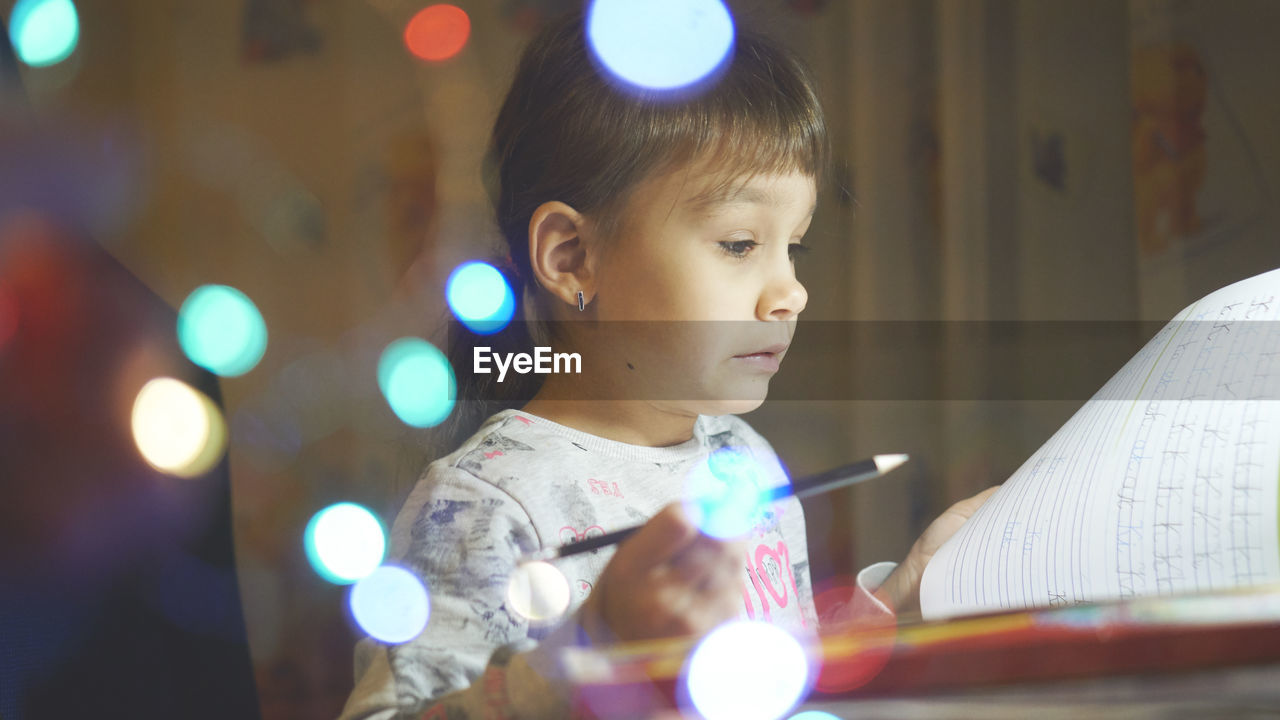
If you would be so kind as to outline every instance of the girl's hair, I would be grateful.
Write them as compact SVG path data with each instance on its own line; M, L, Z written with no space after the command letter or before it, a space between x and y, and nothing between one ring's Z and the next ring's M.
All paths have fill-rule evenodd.
M557 199L594 220L601 238L612 238L623 225L627 199L637 184L658 174L697 163L721 181L709 193L750 175L799 171L812 176L821 187L829 170L829 141L814 80L799 58L779 43L739 23L731 56L717 74L692 90L676 95L621 86L602 70L586 42L584 13L577 11L544 28L525 49L493 130L488 160L497 222L509 254L503 270L517 297L516 321L498 335L477 338L458 323L451 323L448 354L457 376L457 406L441 429L437 451L447 453L476 431L486 418L499 410L523 406L541 387L542 375L510 373L503 384L496 383L493 374L474 375L472 351L476 344L490 346L496 352L531 352L534 345L549 345L553 335L545 322L547 293L541 293L529 263L528 228L533 212L543 203Z

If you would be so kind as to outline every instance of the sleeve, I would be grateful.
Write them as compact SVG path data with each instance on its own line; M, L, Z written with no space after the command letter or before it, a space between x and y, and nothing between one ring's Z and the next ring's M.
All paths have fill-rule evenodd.
M896 562L879 562L864 568L857 574L852 592L842 598L827 596L817 602L820 622L824 629L841 628L871 628L888 626L896 624L896 611L876 592L896 567Z
M552 631L541 650L534 653L527 620L508 607L505 590L519 555L539 546L531 521L520 504L500 489L459 469L433 464L406 502L393 527L390 563L401 565L422 579L428 591L430 612L426 628L413 639L401 644L387 644L368 637L358 642L355 655L356 685L341 716L343 720L360 718L553 717L568 704L567 692L555 686L553 660L555 646L571 642L575 636L569 629Z

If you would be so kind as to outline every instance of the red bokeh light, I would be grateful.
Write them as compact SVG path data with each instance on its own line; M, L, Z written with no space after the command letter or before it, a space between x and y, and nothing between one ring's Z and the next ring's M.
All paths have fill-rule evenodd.
M895 643L897 628L894 618L874 613L867 615L859 613L860 603L856 601L857 583L853 576L838 575L814 585L814 603L825 635L834 639L829 647L825 647L815 685L816 692L827 694L846 693L861 687L875 679L888 663ZM869 609L862 605L863 612Z
M16 333L18 328L18 308L15 300L5 291L4 287L0 285L0 351Z
M405 43L410 52L421 59L429 61L442 61L452 58L460 52L469 38L471 26L469 17L461 8L447 4L438 4L426 8L418 12L409 22L405 31Z

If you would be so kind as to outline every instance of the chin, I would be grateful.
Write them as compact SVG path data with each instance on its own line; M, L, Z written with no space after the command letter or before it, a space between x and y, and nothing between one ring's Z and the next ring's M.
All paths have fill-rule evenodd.
M687 400L676 403L686 411L702 415L737 415L749 413L759 408L767 397L769 384L767 380L752 379L744 382L740 377L727 380L723 379L700 384L695 388L685 388Z
M744 400L726 401L721 403L722 409L714 414L723 415L727 414L736 415L745 414L753 411L759 408L764 402L764 397L754 400Z
M722 399L701 401L694 403L697 413L703 415L738 415L748 413L758 409L763 403L766 398L762 395L756 398L746 397L741 397L733 399Z

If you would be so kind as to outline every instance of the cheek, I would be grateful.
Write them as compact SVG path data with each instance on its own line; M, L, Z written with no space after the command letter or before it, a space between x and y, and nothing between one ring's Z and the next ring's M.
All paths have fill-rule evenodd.
M702 258L695 259L672 269L664 278L665 303L671 311L668 317L691 321L720 321L740 318L743 292L739 284L734 283L723 268L716 266L714 262L696 262Z
M643 262L638 258L631 266L621 266L607 276L602 276L602 285L599 292L603 301L600 307L601 320L646 321L674 321L700 318L699 309L705 307L708 300L699 284L697 274L665 263Z

